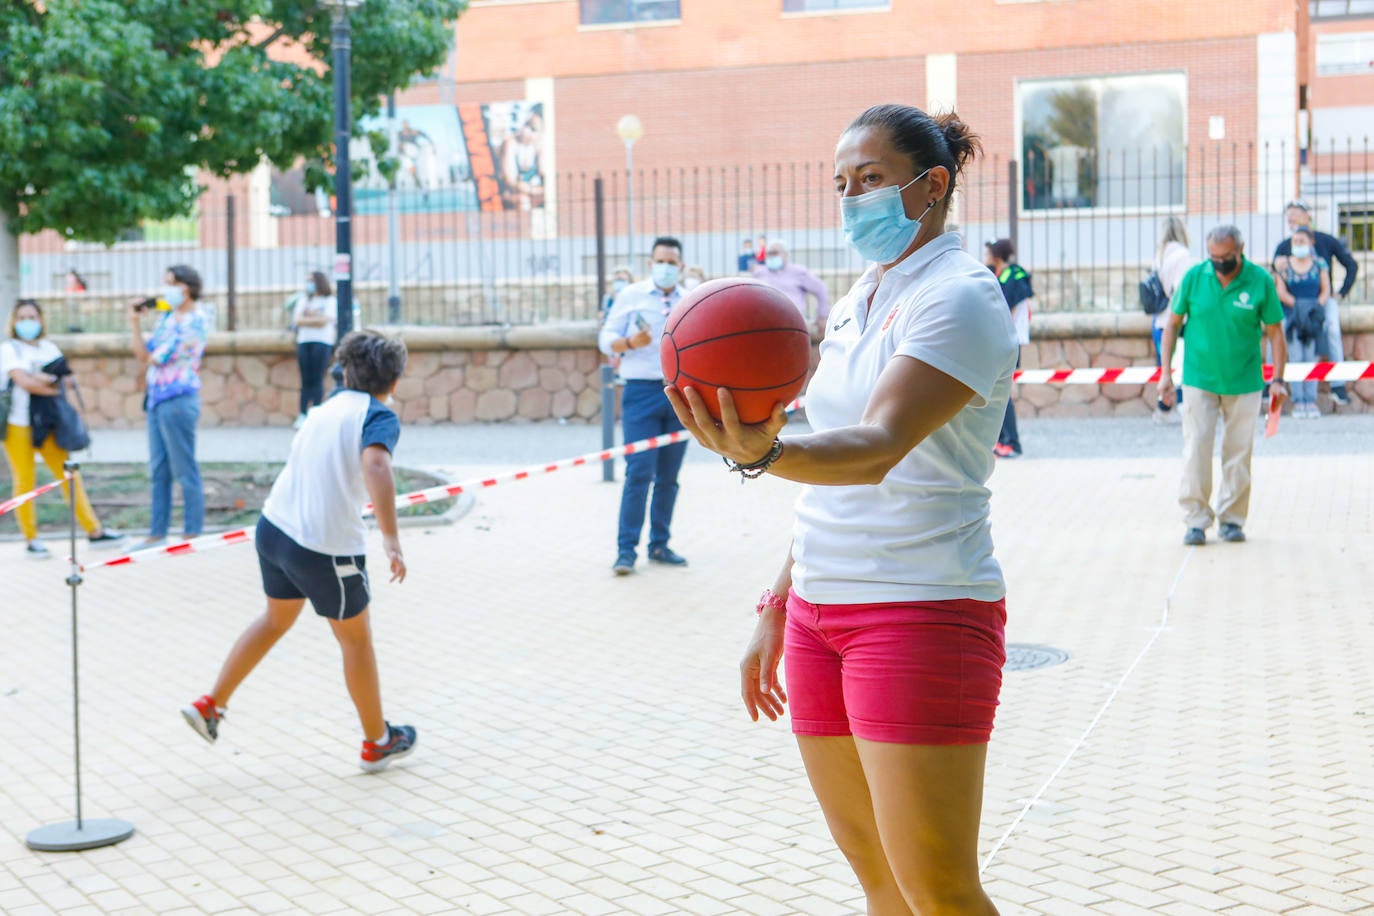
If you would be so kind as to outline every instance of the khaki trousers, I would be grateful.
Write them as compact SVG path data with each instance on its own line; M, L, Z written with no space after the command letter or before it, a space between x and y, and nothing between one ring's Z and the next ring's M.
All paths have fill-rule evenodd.
M1217 519L1223 524L1244 525L1247 517L1251 485L1251 463L1261 392L1226 396L1185 385L1182 406L1182 426L1184 449L1184 463L1179 499L1185 514L1185 527L1205 530ZM1219 418L1222 426L1221 464L1222 478L1215 514L1210 505L1215 434Z

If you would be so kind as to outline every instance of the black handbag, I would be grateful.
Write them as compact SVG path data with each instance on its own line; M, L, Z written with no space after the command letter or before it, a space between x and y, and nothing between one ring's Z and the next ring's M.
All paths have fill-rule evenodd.
M1170 304L1169 297L1163 287L1157 271L1152 270L1139 285L1139 297L1142 310L1148 315L1156 315L1165 310Z
M56 444L68 453L82 451L90 446L91 441L88 429L82 416L85 406L78 387L72 382L73 390L82 409L80 413L65 397L66 379L59 382L59 395L53 400L56 413L53 434Z

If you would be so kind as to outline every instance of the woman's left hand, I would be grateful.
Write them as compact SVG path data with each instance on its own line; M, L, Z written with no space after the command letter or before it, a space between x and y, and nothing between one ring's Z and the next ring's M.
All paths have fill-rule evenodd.
M757 462L768 454L778 434L786 423L785 404L778 403L769 419L759 424L746 425L741 423L730 392L724 388L718 389L721 418L717 420L711 415L701 394L691 387L680 389L670 386L664 390L676 414L686 429L702 446L741 465Z

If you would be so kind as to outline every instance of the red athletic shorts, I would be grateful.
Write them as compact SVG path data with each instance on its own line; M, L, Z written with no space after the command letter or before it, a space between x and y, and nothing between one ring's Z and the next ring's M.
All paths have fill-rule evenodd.
M955 745L988 743L998 702L1004 662L1005 599L993 602L964 599L917 603L811 604L792 592L788 596L784 652L785 675L793 732L805 736L854 736L878 742L926 745Z

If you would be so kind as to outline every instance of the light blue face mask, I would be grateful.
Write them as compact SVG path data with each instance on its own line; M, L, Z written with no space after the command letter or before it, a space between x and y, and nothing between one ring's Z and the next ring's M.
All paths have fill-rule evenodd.
M1312 246L1308 244L1292 244L1291 251L1293 257L1301 259L1309 257L1312 252Z
M780 255L770 255L766 257L765 264L770 271L776 271L781 269L784 265L784 258Z
M184 295L179 287L175 285L167 285L162 289L160 298L167 303L170 307L174 309L180 306L184 301Z
M614 279L611 285L613 293L618 293L627 287L628 281L621 279Z
M652 280L659 289L670 290L677 286L680 274L680 270L677 265L664 262L655 262L652 266Z
M36 339L42 334L42 325L40 321L35 319L21 319L14 322L14 327L15 335L20 339L27 341L31 341Z
M908 248L919 232L924 215L919 219L912 219L906 215L900 192L928 175L928 169L903 186L887 186L855 196L841 198L841 216L846 239L865 260L886 264L894 262ZM935 206L933 201L926 212Z

